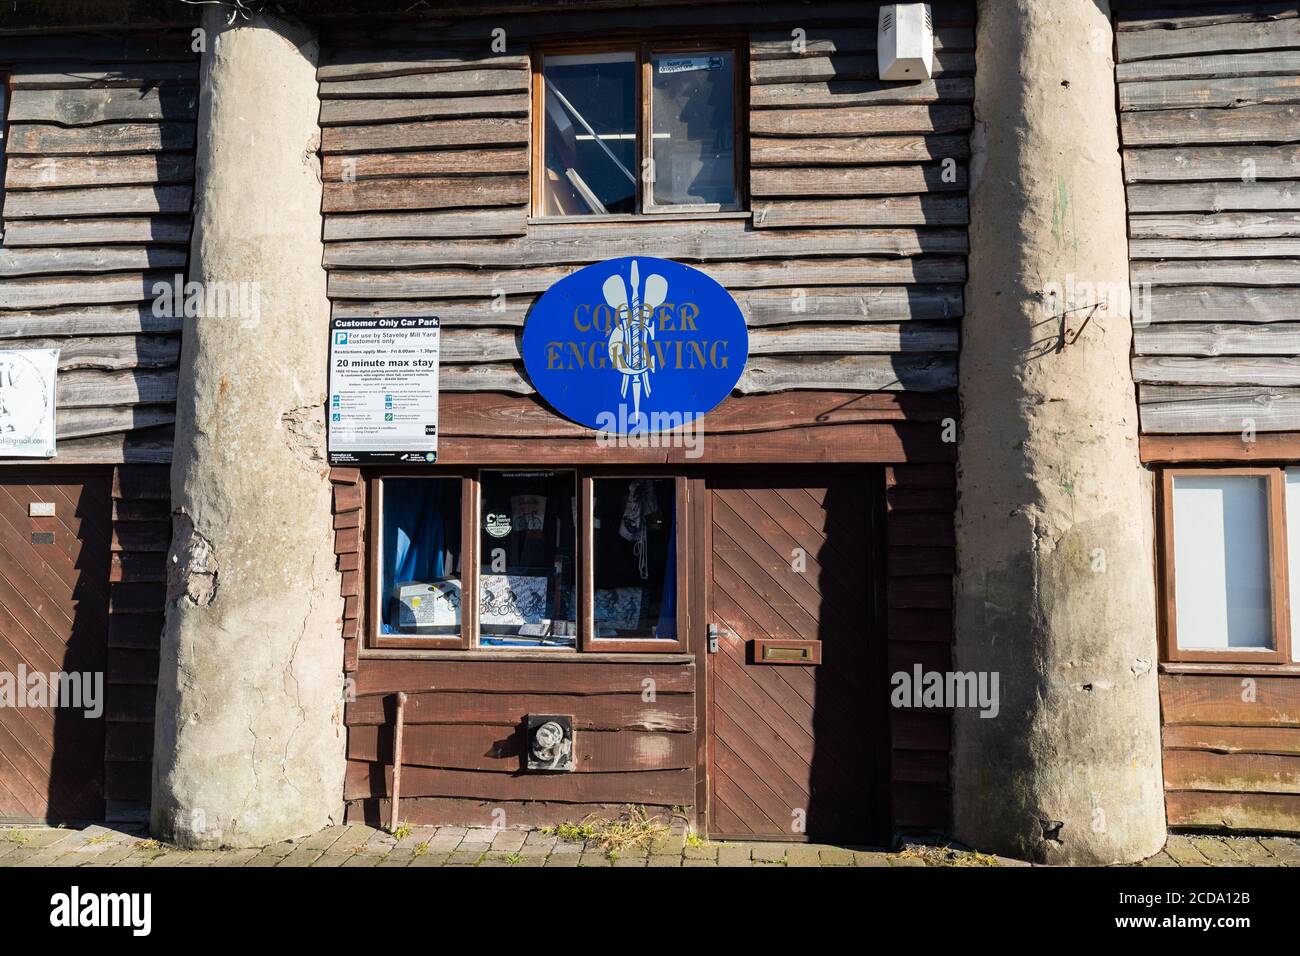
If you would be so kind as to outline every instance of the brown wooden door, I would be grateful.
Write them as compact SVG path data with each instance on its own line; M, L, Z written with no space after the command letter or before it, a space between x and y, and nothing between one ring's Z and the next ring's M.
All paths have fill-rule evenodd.
M15 468L0 476L0 673L24 678L26 689L36 686L32 674L70 673L99 675L100 706L103 701L108 616L111 500L111 480L107 474L76 473L67 477ZM97 820L103 818L104 718L87 716L86 707L57 707L54 699L26 698L21 706L0 706L0 820ZM53 517L39 514L53 506Z
M826 473L816 476L710 478L704 516L709 563L706 620L731 634L718 639L718 652L707 654L708 831L715 836L876 840L882 837L881 784L885 768L879 752L885 729L880 635L876 633L874 563L874 472ZM821 664L775 664L757 660L755 639L775 639L797 648L802 641L819 641Z

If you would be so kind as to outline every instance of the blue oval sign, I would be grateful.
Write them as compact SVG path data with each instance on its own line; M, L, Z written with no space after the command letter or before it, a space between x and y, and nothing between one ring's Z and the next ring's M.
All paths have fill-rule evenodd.
M524 364L536 389L560 414L596 430L619 433L668 431L689 423L716 407L732 391L742 374L748 355L747 327L739 306L719 283L699 270L668 260L649 257L624 257L587 266L553 284L534 305L525 324L522 345Z

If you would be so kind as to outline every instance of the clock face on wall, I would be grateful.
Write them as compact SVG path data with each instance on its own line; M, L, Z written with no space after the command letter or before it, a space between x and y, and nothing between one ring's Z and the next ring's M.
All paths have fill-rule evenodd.
M54 451L54 378L58 350L0 350L0 455L52 455Z

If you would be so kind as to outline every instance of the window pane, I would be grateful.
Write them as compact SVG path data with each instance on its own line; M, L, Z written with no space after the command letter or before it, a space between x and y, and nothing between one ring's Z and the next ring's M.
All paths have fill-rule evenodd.
M653 195L655 204L733 204L735 200L734 53L723 51L697 53L659 54L652 55L653 90L652 107L654 175Z
M1285 475L1285 493L1289 585L1291 600L1290 604L1291 622L1291 650L1293 661L1300 662L1300 468L1287 468Z
M676 638L676 558L675 483L671 478L625 478L593 480L594 604L595 638L620 638L671 639Z
M597 54L546 56L543 67L545 114L543 139L545 156L544 209L545 215L574 215L635 212L636 174L638 168L636 54L630 51Z
M575 546L576 542L576 519L575 476L568 472L485 472L481 475L479 615L480 645L571 647L576 646Z
M1265 649L1273 647L1268 532L1268 482L1263 476L1174 476L1173 483L1174 553L1177 637L1179 648L1196 650Z
M452 636L460 634L461 564L461 478L443 477L439 478L389 478L383 480L380 543L382 586L380 633L432 636Z

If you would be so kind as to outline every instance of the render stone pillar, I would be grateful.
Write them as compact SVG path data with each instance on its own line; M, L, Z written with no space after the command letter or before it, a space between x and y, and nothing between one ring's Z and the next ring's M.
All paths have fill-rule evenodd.
M954 836L978 848L1051 863L1105 863L1135 860L1158 851L1165 841L1157 694L1151 486L1138 460L1136 407L1131 374L1126 209L1117 132L1111 26L1104 0L981 0L978 7L969 267L960 369L962 428L958 458L956 668L999 673L1000 713L983 719L976 709L957 709L954 718Z
M172 481L174 537L169 557L168 597L158 690L152 818L154 833L191 847L256 846L302 835L339 821L343 802L344 750L340 587L333 554L330 490L324 449L329 307L322 261L321 187L318 160L317 44L308 32L262 16L227 24L222 6L205 9L197 151L196 212L189 279L203 283L210 313L222 311L213 290L228 292L225 313L185 320Z

